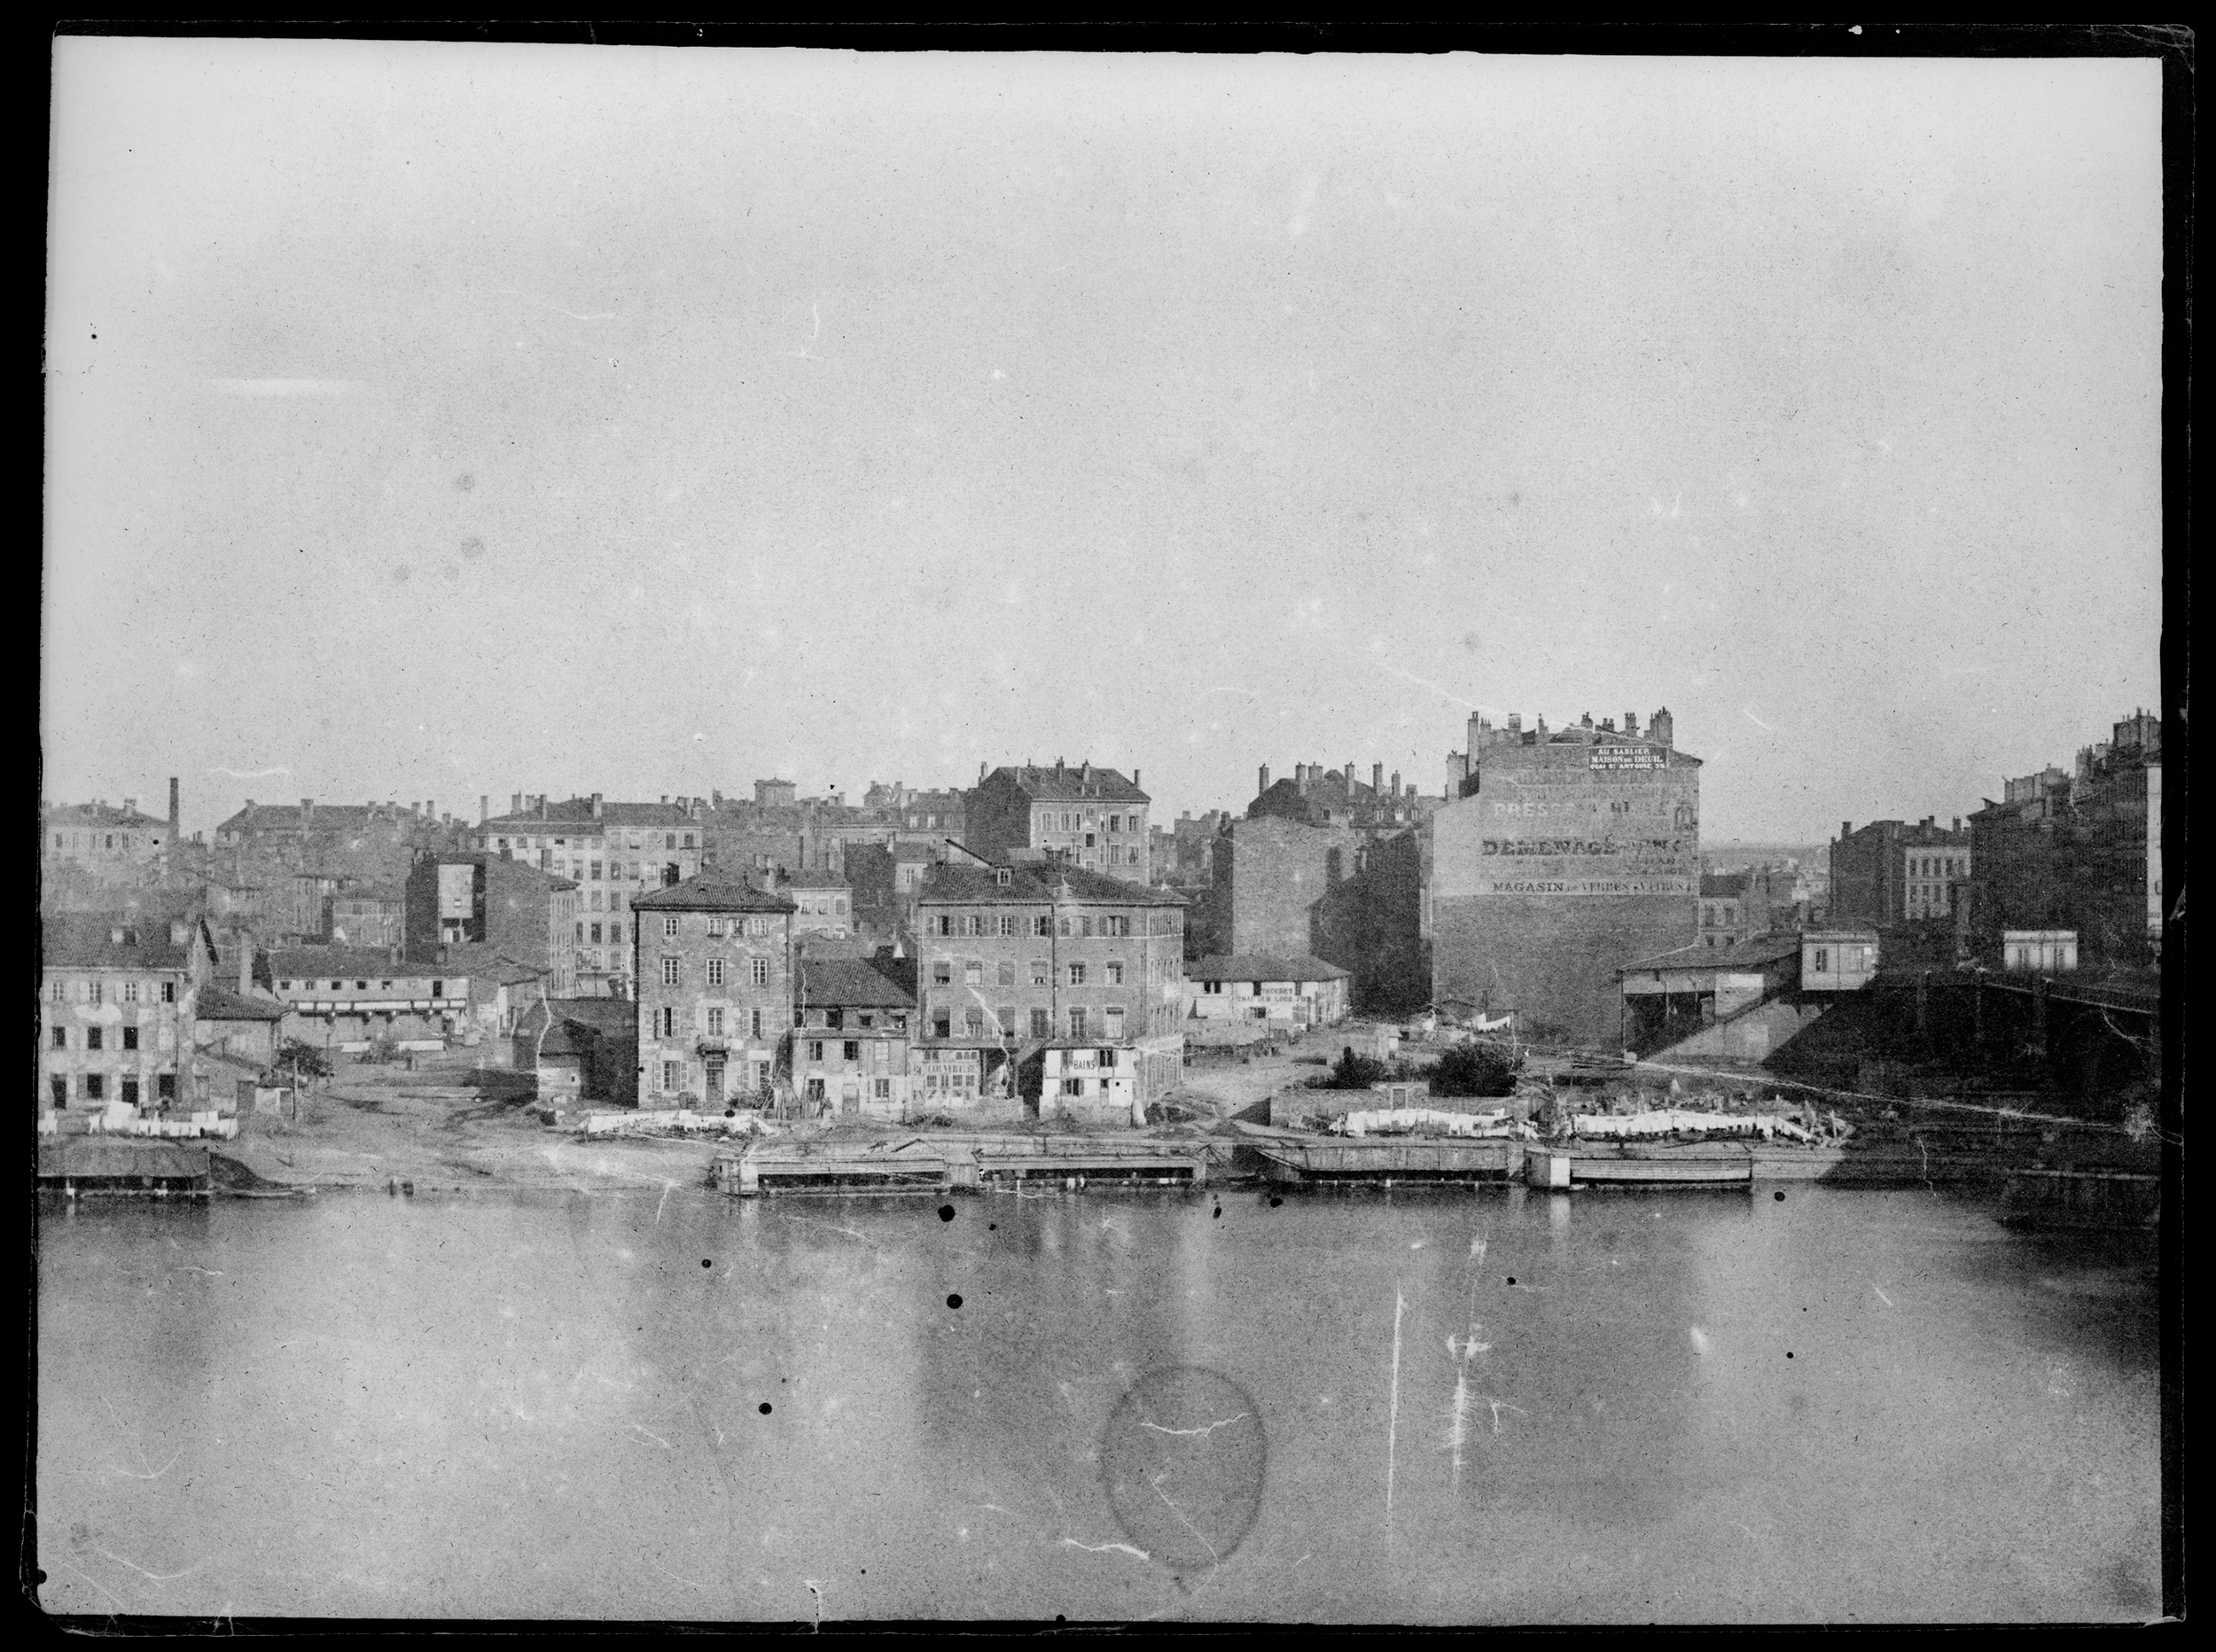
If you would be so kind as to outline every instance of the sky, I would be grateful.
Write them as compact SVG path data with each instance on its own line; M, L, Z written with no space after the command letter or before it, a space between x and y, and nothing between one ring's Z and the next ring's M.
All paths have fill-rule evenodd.
M1670 709L1679 747L1704 759L1704 838L1821 843L1842 819L1958 815L2158 698L2161 612L2159 66L2150 60L1901 61L1362 56L983 55L61 38L55 45L49 251L41 795L162 807L178 775L186 830L207 830L245 801L425 799L472 819L482 794L747 795L756 776L824 790L973 783L980 764L1086 760L1139 772L1158 820L1251 800L1259 765L1378 763L1436 795L1471 710L1562 722Z

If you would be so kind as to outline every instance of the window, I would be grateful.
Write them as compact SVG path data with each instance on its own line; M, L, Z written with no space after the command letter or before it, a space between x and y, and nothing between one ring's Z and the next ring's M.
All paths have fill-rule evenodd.
M1068 966L1068 984L1073 987L1085 985L1087 977L1087 966L1081 962L1073 962Z
M843 1040L842 1045L842 1059L849 1063L860 1061L860 1045L858 1040Z
M86 1029L86 1049L93 1051L100 1050L103 1047L103 1029L98 1026L92 1026Z
M446 984L442 979L434 979L432 984L432 995L434 999L439 998L443 998L446 994L445 991Z
M1043 987L1050 985L1049 962L1043 959L1034 959L1031 964L1031 984L1034 986Z
M589 925L589 941L596 946L603 941L603 927L601 923L595 923Z
M724 984L724 961L719 958L708 960L706 966L707 986L713 988L721 988Z
M156 1077L156 1093L158 1101L166 1106L176 1099L176 1074L160 1074Z
M982 1009L976 1008L970 1008L964 1010L964 1025L966 1036L972 1039L979 1038L983 1035L984 1019Z
M940 915L935 920L935 925L932 932L941 937L950 937L955 934L955 918L950 915Z
M847 900L844 898L836 898L833 902L834 909L834 915L840 916L846 915L847 911Z
M1085 916L1080 919L1081 936L1089 938L1095 934L1096 920L1091 916Z
M66 1110L68 1103L68 1079L63 1076L54 1076L50 1081L53 1108L59 1110Z
M675 1013L673 1008L665 1006L659 1011L659 1036L665 1039L675 1037Z
M1120 1040L1124 1035L1124 1010L1121 1007L1110 1006L1104 1013L1106 1036L1114 1040Z
M1043 937L1049 936L1052 932L1050 917L1047 916L1040 916L1034 918L1032 931L1035 936Z
M932 1012L932 1035L944 1040L951 1036L951 1012L944 1009L938 1009Z
M696 848L696 842L695 834L687 833L683 835L683 846L687 849Z
M1015 965L1012 960L1003 960L998 962L997 970L997 985L1003 986L1013 986L1016 983L1016 973Z
M952 982L952 961L941 959L932 961L932 979L933 985L950 986Z
M1013 938L1017 932L1017 919L1011 916L1002 916L998 922L998 934L1004 938Z
M666 1093L675 1092L680 1087L682 1064L673 1061L665 1061L662 1064L662 1090Z
M104 1002L104 985L98 978L89 982L89 1002L97 1006Z
M750 1011L750 1036L757 1040L763 1037L763 1013L759 1008Z
M1074 1040L1081 1040L1086 1037L1087 1012L1083 1008L1073 1008L1068 1012L1069 1037Z
M672 915L664 918L664 937L674 939L677 937L680 931L680 923L677 916Z
M878 1102L889 1101L891 1090L891 1082L889 1079L880 1078L874 1081L874 1096Z
M51 1047L57 1049L66 1049L67 1046L67 1029L66 1025L55 1025L51 1030Z
M122 1028L122 1048L127 1051L136 1051L139 1047L139 1029L134 1025L129 1025Z
M1060 917L1056 923L1056 931L1061 938L1070 938L1073 933L1073 923L1069 917Z
M674 833L665 834L665 850L676 848L676 838Z
M710 1008L706 1013L706 1034L712 1037L722 1037L724 1032L724 1010L719 1008Z
M721 939L723 935L723 921L721 916L712 916L707 919L706 932L710 939Z
M675 986L680 984L680 960L675 957L664 957L661 961L661 978L663 986Z
M1034 1008L1031 1012L1031 1033L1034 1038L1050 1038L1052 1030L1050 1011L1042 1008Z
M575 923L575 941L581 944L585 941L585 925L581 921Z
M126 1077L121 1082L121 1100L125 1105L135 1108L139 1104L140 1085L136 1078Z
M1062 1095L1070 1097L1080 1096L1083 1094L1083 1079L1077 1078L1068 1078L1061 1079L1059 1092Z
M69 982L66 978L57 978L52 982L51 987L51 995L55 1002L67 1002Z
M1110 962L1105 966L1105 983L1112 986L1119 986L1123 984L1125 979L1125 965L1120 962Z
M968 986L979 986L983 984L983 974L982 961L975 959L969 959L964 962L964 984Z
M823 1060L824 1042L821 1040L808 1040L808 1059L813 1063L820 1063Z
M767 986L769 980L769 967L767 959L758 958L752 961L751 973L753 984L757 986Z
M84 1074L84 1091L86 1098L92 1101L103 1101L105 1095L105 1082L103 1075L96 1073Z
M121 991L121 1001L128 1003L134 1003L139 1001L139 984L135 978L123 982Z
M1813 970L1819 973L1828 972L1829 968L1828 956L1828 950L1824 948L1816 948L1814 952Z

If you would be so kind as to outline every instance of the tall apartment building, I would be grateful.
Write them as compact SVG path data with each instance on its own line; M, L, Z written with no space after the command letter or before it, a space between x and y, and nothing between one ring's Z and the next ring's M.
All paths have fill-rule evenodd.
M934 865L918 900L918 1012L925 1066L935 1051L975 1051L982 1086L1006 1087L1012 1068L1015 1091L1035 1099L1049 1069L1070 1064L1049 1052L1096 1051L1084 1064L1091 1077L1063 1077L1061 1085L1122 1086L1142 1108L1175 1087L1182 1077L1182 997L1184 901L1176 894L1055 861ZM1087 1095L1083 1088L1057 1094L1077 1102Z
M546 994L561 999L581 996L578 987L582 976L577 937L586 927L579 909L580 889L574 881L495 851L425 853L411 866L405 889L404 952L411 962L438 962L442 947L457 959L459 947L485 947L543 975Z
M2003 800L1988 800L1969 821L1974 859L1962 932L1972 947L1993 962L1999 958L2000 938L2007 930L2075 930L2087 963L2134 964L2148 962L2159 947L2166 913L2162 861L2163 727L2153 714L2139 711L2113 725L2111 740L2080 750L2070 773L2051 767L2040 774L2005 782Z
M718 1111L740 1096L766 1098L788 1060L795 985L792 901L725 872L702 873L639 897L634 904L641 1107L663 1109L689 1108Z
M1151 842L1147 815L1151 800L1140 787L1136 772L1128 779L1117 771L1085 762L1072 766L1058 760L1051 767L1028 765L981 771L979 785L967 794L965 847L987 860L1001 860L1026 848L1061 860L1073 868L1143 884L1151 880Z
M1428 916L1432 945L1433 1001L1447 1011L1517 1014L1528 1035L1605 1045L1617 1037L1621 1007L1617 972L1631 962L1691 945L1697 927L1700 760L1676 750L1667 708L1656 713L1643 736L1629 713L1622 728L1588 717L1550 736L1542 719L1528 732L1516 715L1498 730L1482 715L1470 719L1468 750L1448 757L1448 789L1454 796L1433 814Z
M140 1112L197 1109L203 1099L190 1093L198 994L212 980L217 962L212 939L197 912L146 920L129 914L63 913L47 915L42 925L39 1107L101 1110L117 1103Z
M920 1064L913 1060L915 995L901 977L913 980L912 960L802 959L800 963L800 999L796 1008L792 1072L795 1094L810 1110L900 1120L925 1102Z
M1422 955L1423 874L1421 844L1416 829L1312 824L1275 810L1227 822L1213 842L1213 867L1207 887L1196 895L1187 941L1194 955L1260 955L1323 960L1349 971L1354 1002L1376 1013L1406 1013L1428 1001L1432 986ZM1269 799L1267 789L1252 807L1259 809Z
M1880 926L1954 916L1957 885L1972 877L1973 848L1971 835L1957 818L1951 828L1939 827L1932 816L1910 824L1896 820L1870 822L1857 830L1847 821L1830 849L1830 899L1829 923Z
M553 802L547 796L516 793L509 814L484 820L470 834L471 849L531 864L577 884L573 943L576 950L575 990L559 996L630 996L634 994L631 907L644 894L695 876L703 869L706 800L684 797L655 804L612 802L598 793Z

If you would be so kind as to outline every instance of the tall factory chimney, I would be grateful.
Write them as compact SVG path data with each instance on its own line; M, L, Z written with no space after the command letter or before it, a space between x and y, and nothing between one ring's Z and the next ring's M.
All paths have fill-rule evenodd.
M172 776L168 782L168 821L172 844L176 842L180 827L180 799L179 778Z

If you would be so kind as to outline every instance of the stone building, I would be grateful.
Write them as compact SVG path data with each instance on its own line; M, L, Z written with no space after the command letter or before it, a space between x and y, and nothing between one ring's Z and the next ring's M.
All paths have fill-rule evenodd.
M1346 824L1308 824L1279 812L1226 822L1213 844L1213 869L1207 888L1195 899L1197 922L1188 945L1194 955L1314 957L1350 971L1354 1004L1376 1014L1399 1014L1420 1007L1431 995L1421 929L1424 879L1421 841L1416 830L1388 830Z
M467 976L433 961L403 961L398 947L382 949L321 946L276 949L269 955L275 997L287 1010L279 1035L315 1045L358 1051L377 1041L443 1041L462 1032L471 1016L471 992Z
M442 948L484 947L544 974L546 992L556 998L609 995L605 966L589 976L580 962L580 936L600 933L600 919L589 924L580 911L580 886L572 879L491 851L425 853L411 867L407 879L404 954L417 962L441 962ZM592 942L605 958L605 943Z
M1434 1002L1448 1014L1517 1015L1526 1037L1604 1046L1617 1038L1620 1014L1619 973L1631 961L1693 945L1697 920L1699 760L1676 750L1667 709L1656 713L1644 736L1628 713L1623 729L1589 719L1549 736L1543 719L1529 732L1514 715L1498 730L1482 715L1469 720L1469 751L1450 755L1447 772L1455 797L1434 814L1429 903Z
M704 869L706 800L695 798L663 799L657 804L613 802L597 793L555 802L544 795L516 793L509 814L484 820L471 834L470 849L529 864L576 884L572 944L575 950L574 990L556 986L557 996L629 996L632 992L633 924L630 908L645 893L695 876Z
M988 860L1004 859L1025 848L1053 856L1074 868L1141 884L1151 881L1151 839L1147 814L1151 801L1137 778L1086 762L1069 766L1058 760L1051 767L1028 765L981 771L979 785L967 794L965 848Z
M1096 1087L1095 1091L1060 1092L1054 1100L1082 1101L1113 1079L1128 1086L1139 1109L1165 1095L1182 1080L1182 899L1174 893L1049 861L934 866L918 901L918 1012L927 1068L934 1052L976 1051L979 1083L989 1091L1017 1093L1035 1103L1041 1097L1049 1048L1106 1052L1106 1066L1092 1056L1091 1079L1061 1078Z
M796 1009L792 1073L795 1094L808 1110L898 1121L908 1118L925 1103L921 1064L913 1060L916 1007L913 961L886 957L879 960L803 959L800 965L800 998Z
M117 1103L140 1113L198 1110L203 1099L191 1095L190 1079L199 993L213 980L218 962L211 936L198 914L189 912L164 919L90 913L51 914L42 923L38 1104L42 1109L103 1110Z
M1966 944L1988 963L1999 963L2006 931L2075 931L2086 965L2133 966L2152 962L2159 950L2166 913L2162 861L2163 725L2141 710L2113 725L2111 740L2079 751L2073 771L2056 769L2005 783L2003 800L1989 800L1970 819L1970 860L1962 931Z
M739 1100L756 1101L770 1097L781 1067L788 1077L794 990L793 901L720 870L698 875L642 896L635 902L640 1105L656 1109L693 1108L717 1111Z
M844 941L854 935L853 892L845 875L837 871L820 870L776 873L770 886L792 900L795 908L792 929L796 942L803 944L812 938Z
M1972 877L1973 844L1959 818L1951 828L1939 828L1933 816L1911 824L1896 820L1872 822L1857 830L1847 821L1830 849L1830 922L1839 924L1884 927L1953 916L1955 886Z
M42 807L42 861L50 868L69 866L101 881L130 880L165 869L180 838L178 814L178 781L169 781L169 814L166 821L140 813L136 798L126 798L119 809L101 801L88 804Z

